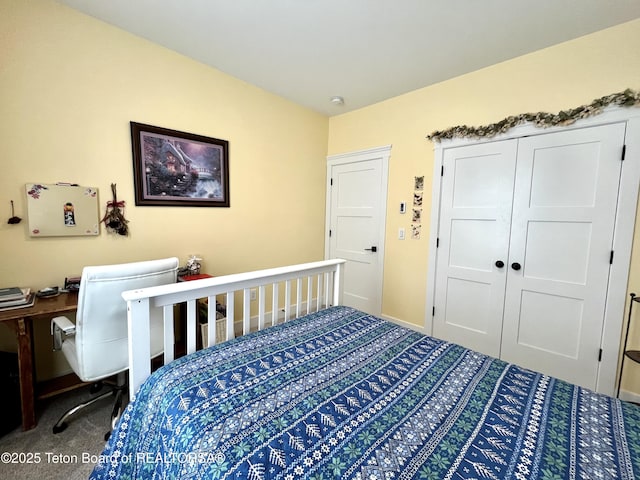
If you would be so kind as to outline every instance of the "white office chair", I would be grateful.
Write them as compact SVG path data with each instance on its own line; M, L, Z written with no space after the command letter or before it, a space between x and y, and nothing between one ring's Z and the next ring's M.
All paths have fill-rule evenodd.
M75 324L65 317L57 317L52 320L52 332L54 340L54 350L61 350L75 373L83 382L93 382L92 393L100 389L102 380L117 375L117 383L113 389L67 411L58 421L53 428L53 433L59 433L67 427L66 420L80 410L107 396L115 394L116 398L112 414L111 428L113 428L122 410L122 397L126 390L126 372L128 368L128 336L126 303L121 295L124 291L177 282L178 258L165 259L114 265L84 267L82 274L78 295L78 304ZM163 345L163 329L161 311L151 320L151 347L152 357L162 353ZM108 440L110 430L104 437Z

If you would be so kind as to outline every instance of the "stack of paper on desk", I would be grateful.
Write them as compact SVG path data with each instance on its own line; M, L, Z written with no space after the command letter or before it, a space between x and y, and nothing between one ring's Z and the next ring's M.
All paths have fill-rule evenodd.
M0 311L13 309L15 308L28 307L33 305L35 300L35 295L31 293L30 288L8 287L10 288L0 288Z

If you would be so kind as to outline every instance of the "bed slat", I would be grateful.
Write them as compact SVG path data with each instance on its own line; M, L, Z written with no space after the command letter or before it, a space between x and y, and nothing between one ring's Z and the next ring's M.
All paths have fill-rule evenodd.
M325 284L324 291L324 305L326 308L329 304L329 276L326 272L324 275L324 286Z
M332 284L333 290L333 305L340 305L341 301L340 294L342 287L342 274L343 264L338 264L337 267L336 274L332 278L333 286Z
M164 363L166 364L174 360L174 346L175 342L174 325L173 306L165 306L163 309L164 337Z
M302 278L298 278L296 281L296 314L295 318L299 318L302 314Z
M266 289L264 285L261 285L258 290L258 329L261 330L265 328L265 303Z
M245 288L243 292L243 335L249 334L250 330L250 288Z
M234 292L227 292L226 297L226 313L227 317L226 338L227 341L233 339L235 335L233 321L235 317L234 304Z
M285 322L289 320L290 318L291 292L291 280L287 280L285 283L285 291L284 320Z
M196 305L197 299L187 301L187 326L186 324L187 332L187 336L186 353L192 353L196 351Z
M271 326L278 324L279 310L279 286L276 282L272 286L273 290L272 291L272 311Z
M217 301L216 296L209 296L208 298L207 319L216 319L215 321L209 320L209 325L207 333L207 337L208 345L214 345L225 340L217 337L217 332Z
M318 274L316 279L317 283L316 304L316 312L320 311L322 303L321 298L322 298L321 293L322 280L323 274Z

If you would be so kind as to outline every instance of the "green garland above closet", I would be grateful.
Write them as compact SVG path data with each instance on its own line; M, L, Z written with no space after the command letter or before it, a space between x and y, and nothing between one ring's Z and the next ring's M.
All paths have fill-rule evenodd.
M543 112L527 113L508 117L496 123L479 127L470 127L465 125L453 127L445 130L435 131L428 135L427 139L436 142L446 139L459 138L489 138L507 131L521 124L530 122L541 128L570 125L578 120L599 114L607 107L612 105L624 107L640 106L640 92L629 89L624 90L626 91L605 96L595 100L588 104L573 109L561 111L555 114Z

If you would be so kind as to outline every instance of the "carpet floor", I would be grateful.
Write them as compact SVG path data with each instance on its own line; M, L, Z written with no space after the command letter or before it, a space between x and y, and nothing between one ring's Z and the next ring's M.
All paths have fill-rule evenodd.
M55 479L74 480L87 479L94 466L96 458L102 451L105 444L104 435L110 428L110 416L113 403L113 397L101 400L81 411L69 420L67 429L55 435L51 432L53 426L64 412L82 402L89 400L92 396L86 387L47 400L39 404L38 426L24 433L20 427L0 437L0 479Z

